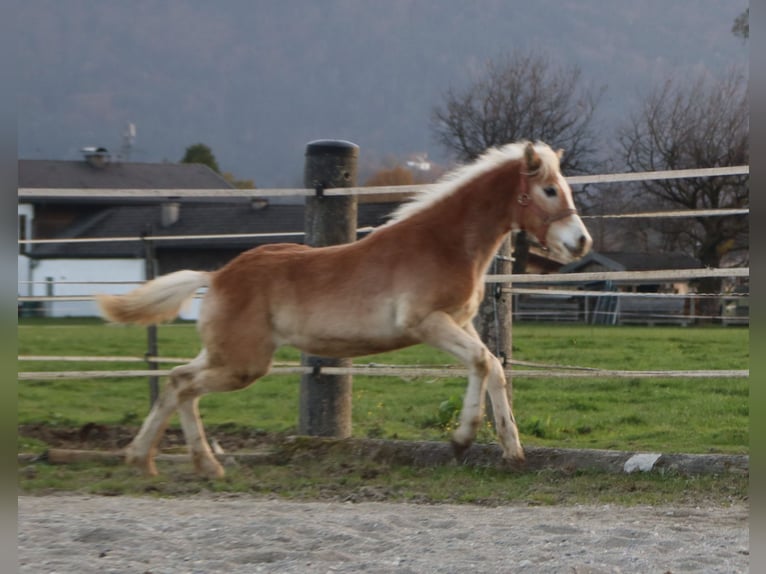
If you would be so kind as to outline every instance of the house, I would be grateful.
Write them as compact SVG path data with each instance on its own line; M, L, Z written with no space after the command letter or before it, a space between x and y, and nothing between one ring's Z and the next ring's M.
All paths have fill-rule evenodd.
M582 258L561 267L559 273L578 273L608 271L642 271L701 268L702 266L698 259L682 253L651 253L619 251L615 252L599 252L591 251ZM633 281L619 285L621 290L640 292L685 293L689 291L688 280L684 279L679 281L658 283L654 281Z
M22 297L69 296L75 298L100 293L124 292L131 284L144 281L147 276L147 243L140 240L100 242L84 242L96 238L138 238L142 237L270 233L276 235L259 238L235 238L152 241L154 273L163 274L184 268L210 270L218 268L243 251L263 243L304 241L302 237L290 234L304 229L303 204L272 204L264 199L235 198L215 199L154 200L104 197L99 189L221 189L232 187L227 181L206 166L198 164L112 162L104 148L88 148L83 161L19 160L19 187L36 189L70 188L95 190L92 198L62 199L31 195L18 204L20 239L76 239L82 242L20 245L18 294ZM58 300L26 302L24 310L27 314L43 314L47 316L94 316L98 314L94 301ZM380 225L391 209L391 205L365 204L358 207L359 227ZM183 317L191 318L197 315L194 305Z
M687 324L693 321L694 305L692 298L663 296L669 294L683 295L691 292L689 281L685 279L659 283L655 280L605 281L582 283L578 286L587 291L603 291L605 295L560 295L531 294L514 296L514 312L517 320L557 321L574 321L601 324L653 324L662 323ZM596 252L592 251L577 261L561 266L558 273L572 273L574 279L578 273L612 271L641 271L702 268L701 263L695 258L679 253ZM630 292L642 295L634 297L615 296L615 292ZM652 293L656 293L658 297L648 297Z

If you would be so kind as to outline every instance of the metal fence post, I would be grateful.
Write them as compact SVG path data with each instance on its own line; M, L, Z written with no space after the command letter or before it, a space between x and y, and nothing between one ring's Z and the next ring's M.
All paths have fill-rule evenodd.
M145 280L148 281L155 278L156 274L156 258L154 242L149 239L147 232L142 235L142 241L144 249L145 271ZM147 350L145 356L147 360L149 370L157 370L158 366L157 362L150 359L158 355L157 325L149 325L147 328ZM155 376L150 376L148 380L149 383L150 407L153 406L159 395L159 377Z
M355 196L328 197L323 193L326 188L351 187L356 186L358 146L350 142L339 140L317 140L307 144L305 155L304 186L317 190L315 195L306 198L305 211L305 241L308 246L319 247L352 242L356 240L357 213L357 201ZM345 438L351 436L351 401L352 375L330 375L322 373L322 367L351 367L351 359L324 358L302 353L302 365L312 367L312 373L302 375L300 389L299 434Z

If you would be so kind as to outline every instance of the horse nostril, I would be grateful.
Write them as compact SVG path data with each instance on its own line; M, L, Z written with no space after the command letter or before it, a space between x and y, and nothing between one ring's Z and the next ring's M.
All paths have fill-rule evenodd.
M574 248L570 248L570 251L576 256L580 256L584 254L588 247L588 239L585 235L581 235L577 242L576 246Z
M592 244L592 240L588 234L582 234L579 240L579 249L580 255L586 254L590 249Z

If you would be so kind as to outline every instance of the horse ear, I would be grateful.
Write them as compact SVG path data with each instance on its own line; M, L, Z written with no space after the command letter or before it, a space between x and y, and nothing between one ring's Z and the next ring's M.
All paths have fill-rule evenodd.
M557 151L556 149L556 154L559 159L559 160L563 158L565 151L564 149L560 148Z
M529 173L533 173L537 171L541 166L542 162L539 156L534 148L534 146L530 141L526 145L524 152L525 161L527 166L527 170Z

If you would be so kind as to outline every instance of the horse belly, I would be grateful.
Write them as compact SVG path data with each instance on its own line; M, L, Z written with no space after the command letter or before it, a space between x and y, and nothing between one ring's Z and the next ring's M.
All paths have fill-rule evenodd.
M308 354L333 358L349 358L382 353L399 349L416 344L417 340L404 337L399 339L379 340L368 339L352 341L346 338L334 338L322 338L300 339L289 344Z
M349 357L380 353L412 345L419 342L397 325L395 314L389 305L383 304L365 309L354 309L350 306L333 309L302 310L297 306L274 316L274 329L278 345L289 345L311 354L330 357Z

